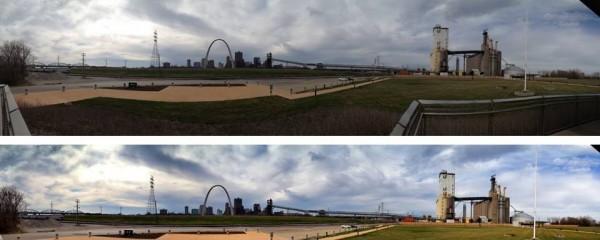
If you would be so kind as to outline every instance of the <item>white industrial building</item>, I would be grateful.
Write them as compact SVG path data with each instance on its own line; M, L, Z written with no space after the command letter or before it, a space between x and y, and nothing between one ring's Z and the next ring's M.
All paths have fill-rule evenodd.
M444 170L439 173L439 195L436 202L436 219L444 221L448 219L454 219L455 215L454 199L455 193L455 173L449 173Z
M433 29L433 44L432 51L430 55L430 71L433 73L448 72L448 55L449 39L448 41L449 33L449 29L445 28L440 25L436 25Z

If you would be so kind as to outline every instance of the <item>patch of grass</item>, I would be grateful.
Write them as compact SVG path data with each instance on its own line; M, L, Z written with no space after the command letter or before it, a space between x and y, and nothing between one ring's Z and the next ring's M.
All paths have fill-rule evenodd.
M188 216L181 215L165 216L158 215L158 225L217 225L221 226L250 225L274 225L297 224L341 224L350 222L357 223L372 223L367 220L359 219L351 219L323 217L297 216ZM124 216L114 215L92 216L79 216L79 222L98 223L125 224L130 224L151 225L155 224L155 216ZM75 216L68 215L63 219L66 221L75 221Z
M522 90L523 81L491 79L443 78L401 78L381 82L339 92L294 100L290 100L275 96L233 101L187 103L173 103L100 98L85 100L66 105L26 108L21 110L32 133L36 135L389 135L401 115L413 100L420 99L447 100L464 100L513 98L515 91ZM569 85L560 85L541 82L530 82L528 88L540 95L552 95L586 93L600 93L600 88Z
M593 232L600 233L600 226L594 227L583 227L572 225L552 225L548 226L545 226L545 228L552 229L567 230L578 231Z
M447 239L459 239L472 240L486 239L491 240L500 239L504 240L509 239L531 239L533 230L530 228L521 228L506 226L487 226L477 227L477 225L472 226L458 225L442 225L430 224L426 225L416 224L414 225L401 225L387 229L347 239L375 240L384 239ZM537 239L598 239L600 235L585 233L568 232L551 229L537 229Z

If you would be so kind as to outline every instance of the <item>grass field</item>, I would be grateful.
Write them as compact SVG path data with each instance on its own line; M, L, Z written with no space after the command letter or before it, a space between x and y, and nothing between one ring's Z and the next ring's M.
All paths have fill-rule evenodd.
M225 225L274 225L297 224L332 224L355 223L363 224L364 223L374 223L369 221L360 219L350 219L322 217L285 216L197 216L179 216L175 215L167 216L158 215L158 224L165 225ZM85 216L79 216L79 221L84 222L91 222L117 224L156 224L155 216L129 216L107 215L100 216L94 215L89 215ZM75 215L69 215L64 218L65 221L75 221Z
M354 71L309 70L307 69L254 69L250 68L236 69L211 69L189 68L161 68L159 74L159 69L155 68L88 68L84 69L78 68L74 68L70 70L70 74L92 76L115 77L117 78L128 77L163 78L183 78L206 79L212 79L265 78L297 77L348 76L370 76L371 73L358 72Z
M476 225L472 226L454 225L400 225L398 226L357 237L347 239L359 240L357 239L365 240L410 239L436 239L434 240L443 239L480 240L481 239L491 240L500 239L504 240L509 239L531 239L533 229L529 228L519 228L507 226L485 226L479 227ZM538 229L536 235L537 239L599 239L600 235L587 233L582 233L563 231L552 229Z
M572 225L549 225L551 226L546 226L546 228L553 229L567 230L578 231L592 232L596 232L600 233L600 227L583 227Z
M186 103L171 103L99 98L76 102L71 105L65 105L29 108L22 108L23 115L33 134L38 135L310 135L389 135L401 115L411 102L417 99L464 100L502 98L513 98L515 91L522 90L522 81L485 79L473 80L466 78L399 78L352 89L303 99L289 100L277 96L233 101ZM600 87L592 87L557 84L542 82L529 82L529 89L539 95L552 95L586 93L600 93Z

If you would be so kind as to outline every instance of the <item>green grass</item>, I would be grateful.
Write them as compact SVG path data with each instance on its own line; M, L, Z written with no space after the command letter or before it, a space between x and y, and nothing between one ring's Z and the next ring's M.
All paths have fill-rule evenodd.
M352 222L353 223L371 223L366 220L322 217L287 216L162 216L158 215L158 224L165 225L272 225L295 224L340 224ZM95 216L79 216L79 221L84 222L89 222L119 224L155 224L155 216L127 216L111 215ZM69 215L64 218L65 221L75 221L75 216Z
M302 99L290 100L275 96L233 101L185 103L172 103L100 98L85 100L73 104L90 107L105 107L130 112L134 112L139 115L182 122L211 124L221 123L256 122L275 119L298 114L317 108L331 108L360 107L402 113L413 100L420 99L449 100L467 100L501 98L512 98L515 91L521 90L523 83L518 81L496 80L444 79L397 79L369 85L354 89ZM580 86L560 85L553 85L553 90L547 87L547 83L534 82L529 84L529 89L540 95L550 95L584 93L600 93L600 88L592 88Z
M463 100L513 98L515 91L522 90L523 81L506 80L455 78L398 78L343 91L294 100L290 100L276 96L239 100L213 102L173 103L103 98L90 99L72 103L72 105L61 105L38 107L21 107L21 111L33 135L189 135L253 135L268 136L285 135L289 136L298 135L312 136L317 135L339 135L364 136L389 135L402 114L412 101L418 99L449 100ZM528 89L540 95L553 95L587 93L600 93L600 88L539 82L529 82Z
M479 227L475 226L453 225L400 225L391 228L348 239L374 240L385 239L446 239L477 240L484 239L488 240L503 239L531 239L533 230L530 228L521 228L505 226L485 226ZM580 233L563 231L551 229L537 229L537 239L599 239L600 235L585 233Z
M239 69L210 69L188 68L169 68L167 69L161 68L160 71L156 68L88 68L84 69L78 68L72 68L69 73L79 75L84 74L88 76L123 77L137 77L160 78L188 78L211 79L228 79L251 78L267 78L290 77L317 77L328 76L332 77L337 76L370 76L370 73L365 73L349 71L316 70L302 69L253 69L249 68Z
M546 228L553 229L571 230L576 231L596 232L600 233L600 227L583 227L572 225L549 225L551 226L546 226Z

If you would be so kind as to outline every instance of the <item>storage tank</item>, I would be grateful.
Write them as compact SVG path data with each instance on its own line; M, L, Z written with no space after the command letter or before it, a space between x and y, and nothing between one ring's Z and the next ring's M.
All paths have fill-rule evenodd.
M533 224L534 218L530 215L523 212L517 212L516 214L511 217L513 226L521 226L521 223L526 224Z
M503 70L503 74L505 79L522 78L524 78L525 72L524 70L520 68L513 64L508 64L506 68Z

